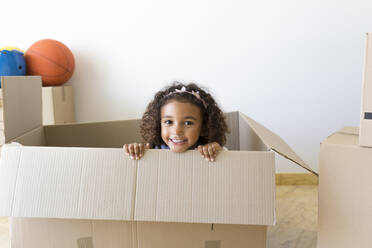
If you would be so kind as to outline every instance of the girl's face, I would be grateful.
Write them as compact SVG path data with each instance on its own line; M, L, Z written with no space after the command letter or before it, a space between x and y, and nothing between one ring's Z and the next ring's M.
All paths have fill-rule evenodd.
M181 102L173 100L161 107L161 136L163 141L169 147L171 151L176 152L183 152L187 150L194 145L195 145L199 138L201 132L202 124L202 119L201 112L199 107L191 103L187 102Z

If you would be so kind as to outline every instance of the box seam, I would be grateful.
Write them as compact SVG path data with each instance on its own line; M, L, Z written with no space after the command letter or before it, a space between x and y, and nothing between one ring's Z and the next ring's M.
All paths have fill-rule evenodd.
M160 172L159 174L160 168L160 151L158 154L158 158L157 175L157 181L156 190L157 188L156 192L155 201L156 199L155 206L155 219L157 222L158 218L158 202L159 184L159 180Z
M78 203L78 213L81 214L81 208L82 210L81 203L81 198L82 192L81 194L82 188L82 184L83 170L83 166L81 166L80 173L79 184L79 188Z
M130 220L134 221L135 220L135 216L137 196L137 186L139 179L138 181L139 172L138 174L139 166L139 161L137 161L135 167L135 172L133 185L132 202L131 207Z
M18 191L16 191L18 183L18 180L20 168L20 162L22 157L23 151L23 149L20 149L20 153L18 161L17 170L14 186L14 191L12 201L11 207L12 206L11 212L11 216L13 216L14 212L14 206L15 208L14 202L15 204L16 192Z

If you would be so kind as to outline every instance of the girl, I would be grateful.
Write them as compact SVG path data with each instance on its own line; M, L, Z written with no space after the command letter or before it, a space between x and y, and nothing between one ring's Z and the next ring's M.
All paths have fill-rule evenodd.
M142 136L147 145L139 143L125 144L123 147L127 154L133 159L138 160L144 155L145 148L166 149L176 152L182 152L192 149L197 149L206 160L210 161L214 161L216 157L217 153L226 142L227 125L223 114L213 97L195 84L191 84L185 85L180 83L176 83L171 86L164 89L156 93L154 98L149 104L143 116L140 128Z

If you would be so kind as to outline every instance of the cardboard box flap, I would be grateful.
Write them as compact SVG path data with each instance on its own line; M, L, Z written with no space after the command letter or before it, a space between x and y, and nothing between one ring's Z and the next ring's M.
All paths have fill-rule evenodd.
M221 151L215 163L205 161L197 151L189 151L179 154L164 150L149 150L143 158L139 160L137 176L138 180L136 193L135 220L144 221L176 222L193 223L247 224L256 225L275 225L275 172L274 153L268 151L264 152L248 151ZM159 161L159 163L152 162Z
M122 149L110 148L71 148L49 147L30 147L11 144L3 146L0 164L0 216L47 218L82 219L128 220L166 222L267 225L275 225L275 177L274 152L240 152L238 157L235 151L224 151L219 154L217 161L213 163L203 160L197 150L179 154L164 150L148 150L146 155L139 161L130 160Z
M41 90L42 82L40 76L14 76L10 77L1 77L1 81L3 98L3 104L4 112L3 110L4 129L5 143L25 133L41 126L42 126L42 100Z
M122 149L65 148L47 147L27 147L19 145L3 145L0 163L0 210L0 216L23 217L38 217L80 219L98 219L131 220L133 215L132 211L134 202L135 186L136 162L125 156Z
M46 137L47 145L50 146L73 147L101 147L122 148L123 144L126 143L140 142L142 138L140 134L140 120L135 119L131 120L111 121L100 122L78 123L52 125L44 126Z
M345 127L329 136L320 144L327 144L343 146L354 146L359 148L359 128L357 127L353 127L347 126L349 127Z
M359 127L349 126L347 126L343 128L338 132L342 133L354 135L359 135Z
M292 161L308 171L316 175L319 175L314 171L295 153L283 139L252 119L242 113L239 114L247 121L247 122L264 143L274 151L286 158Z

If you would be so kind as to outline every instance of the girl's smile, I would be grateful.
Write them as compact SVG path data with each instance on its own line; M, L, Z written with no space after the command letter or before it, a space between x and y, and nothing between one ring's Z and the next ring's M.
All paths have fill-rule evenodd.
M163 141L172 151L177 152L183 152L194 146L197 142L199 138L201 132L202 122L202 118L200 108L192 103L173 100L161 107L161 136Z

